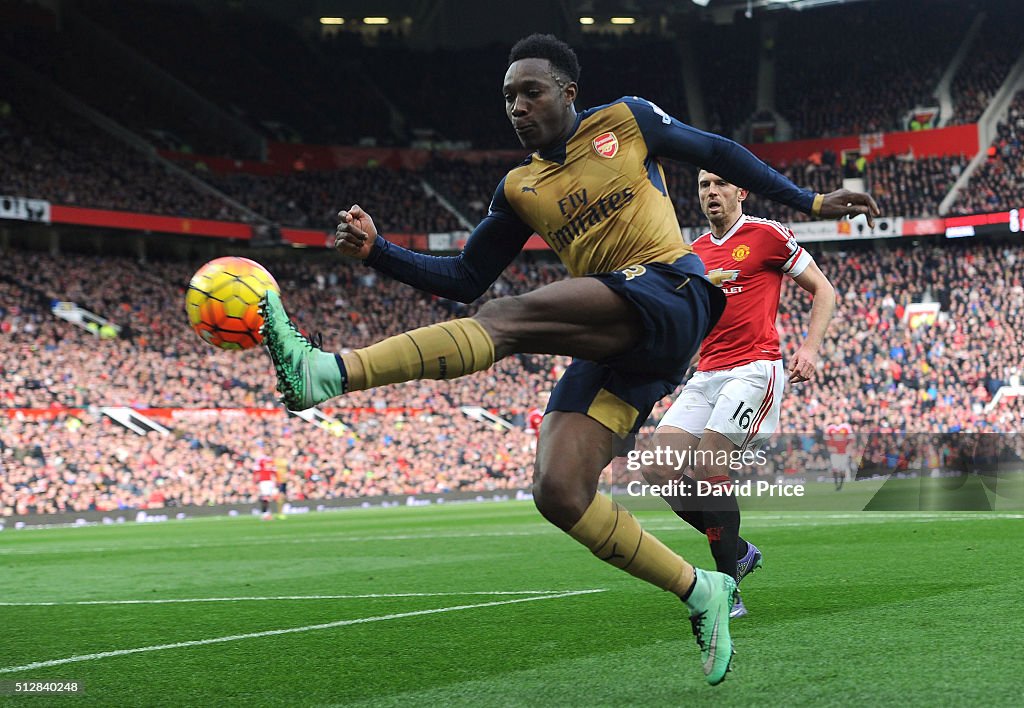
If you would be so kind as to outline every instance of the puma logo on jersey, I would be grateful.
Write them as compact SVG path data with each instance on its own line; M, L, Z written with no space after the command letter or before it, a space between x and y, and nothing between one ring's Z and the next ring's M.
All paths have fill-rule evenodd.
M535 188L528 186L522 186L521 189L522 193L526 193L529 192L534 194L537 195L537 192Z

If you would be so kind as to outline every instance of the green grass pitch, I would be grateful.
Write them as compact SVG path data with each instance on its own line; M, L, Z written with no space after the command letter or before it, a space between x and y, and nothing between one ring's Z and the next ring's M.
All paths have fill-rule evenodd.
M1018 559L1024 516L1015 513L831 512L751 512L744 518L744 533L765 552L765 566L741 586L751 614L732 625L738 652L729 679L716 689L705 685L684 609L674 598L603 564L540 518L528 502L345 511L264 522L252 517L0 532L0 680L75 680L84 683L85 695L68 697L0 696L2 705L364 705L368 706L881 705L1018 705L1023 628ZM698 565L711 564L705 540L661 508L637 512L645 526Z

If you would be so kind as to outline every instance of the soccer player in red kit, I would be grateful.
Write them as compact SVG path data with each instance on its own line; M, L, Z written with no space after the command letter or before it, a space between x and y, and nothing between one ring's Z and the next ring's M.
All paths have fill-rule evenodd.
M807 252L797 243L792 231L778 222L745 215L741 209L748 192L716 174L701 169L698 178L699 200L711 228L692 245L705 264L709 279L721 288L728 301L724 314L702 343L697 370L659 424L654 443L671 446L674 450L705 451L692 457L692 478L716 484L729 484L731 468L726 459L768 438L778 427L786 376L783 366L776 321L783 275L789 276L814 297L806 338L789 364L788 381L792 384L809 380L815 372L818 352L835 305L835 290ZM761 551L739 537L740 514L735 495L719 497L667 499L679 517L707 535L718 570L739 580L762 564ZM658 483L679 475L681 470L649 469L647 478ZM741 599L736 602L730 616L741 617L747 612Z
M847 422L834 422L825 427L825 442L830 454L830 466L837 491L841 490L845 480L851 476L853 471L851 454L849 448L853 431L852 427Z
M261 511L264 521L272 518L269 505L271 500L277 496L277 467L273 458L265 456L257 458L254 474L254 479L257 485Z
M533 407L526 413L526 429L538 437L544 413L542 408L537 407Z
M526 414L526 430L534 435L535 439L539 437L546 407L550 398L550 392L544 391L539 396L538 405L530 408Z

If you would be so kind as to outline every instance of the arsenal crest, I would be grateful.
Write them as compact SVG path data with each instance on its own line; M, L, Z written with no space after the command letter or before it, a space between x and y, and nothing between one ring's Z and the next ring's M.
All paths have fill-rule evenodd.
M593 146L598 155L607 158L612 158L618 153L619 145L617 138L614 133L609 131L602 134L593 140Z

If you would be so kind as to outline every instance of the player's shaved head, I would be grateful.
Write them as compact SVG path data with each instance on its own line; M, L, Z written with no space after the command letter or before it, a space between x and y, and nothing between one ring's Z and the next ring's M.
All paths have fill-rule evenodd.
M571 82L577 82L580 74L580 66L577 56L572 48L567 44L553 35L536 33L519 40L511 49L508 60L509 66L517 61L530 58L545 59L549 61L553 69Z

